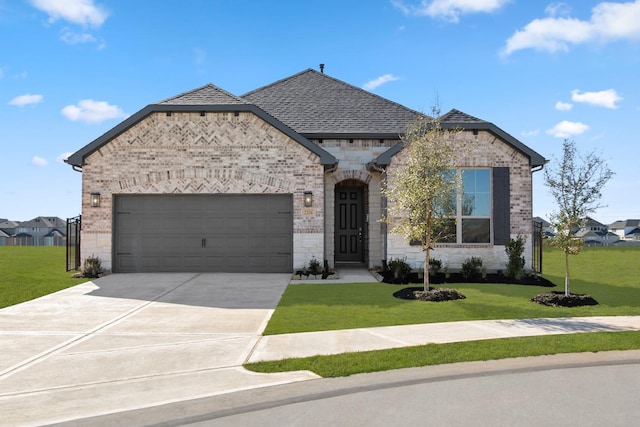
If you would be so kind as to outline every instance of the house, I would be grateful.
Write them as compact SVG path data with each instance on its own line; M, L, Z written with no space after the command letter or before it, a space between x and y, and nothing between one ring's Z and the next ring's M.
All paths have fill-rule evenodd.
M607 226L590 217L586 217L582 225L575 233L576 237L582 238L586 247L594 246L610 246L616 243L619 239L618 235L610 231Z
M20 222L6 220L0 223L0 245L13 246L64 246L66 242L66 222L60 218L48 216L40 216L31 220Z
M82 175L82 256L97 255L105 268L117 272L181 271L290 272L315 258L331 266L348 264L380 267L385 259L404 257L416 266L424 259L420 248L389 232L381 220L387 204L380 192L385 179L403 166L402 133L421 113L319 72L309 69L237 97L211 83L145 107L65 160ZM505 241L520 234L527 237L526 265L531 266L532 222L532 172L543 168L545 158L493 124L453 109L442 117L442 127L464 129L457 138L477 141L473 150L459 167L474 184L468 190L480 201L472 215L463 216L459 208L455 242L439 245L433 255L454 268L471 256L481 257L488 269L503 269L507 260L504 248Z
M627 241L640 241L640 219L628 219L623 221L619 220L609 225L609 230L614 233L618 236L620 240Z

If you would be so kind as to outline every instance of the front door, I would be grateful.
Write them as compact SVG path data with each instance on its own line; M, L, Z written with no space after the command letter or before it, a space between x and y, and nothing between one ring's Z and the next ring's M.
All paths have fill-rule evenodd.
M364 234L363 187L335 187L335 194L336 198L335 205L335 262L364 262Z

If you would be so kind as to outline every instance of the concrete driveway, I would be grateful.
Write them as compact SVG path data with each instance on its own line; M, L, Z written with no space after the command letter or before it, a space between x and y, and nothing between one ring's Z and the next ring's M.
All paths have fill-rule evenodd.
M288 283L290 276L286 274L235 274L213 273L199 274L178 273L174 274L114 274L0 311L0 425L39 425L126 410L141 408L223 393L316 378L312 373L257 374L245 370L240 366L250 355Z

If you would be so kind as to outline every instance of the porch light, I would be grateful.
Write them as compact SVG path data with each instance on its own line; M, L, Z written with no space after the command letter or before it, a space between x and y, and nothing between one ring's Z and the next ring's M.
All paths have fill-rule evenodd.
M101 201L101 196L99 192L92 192L90 195L90 201L91 207L100 207Z
M304 206L307 207L312 207L313 203L313 193L310 191L305 191L304 194Z

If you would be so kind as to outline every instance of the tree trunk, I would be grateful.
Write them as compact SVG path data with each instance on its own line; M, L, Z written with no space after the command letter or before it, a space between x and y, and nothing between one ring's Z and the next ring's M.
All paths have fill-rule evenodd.
M428 245L425 251L425 260L423 269L424 283L424 290L425 292L430 290L430 286L429 279L430 281L429 272L430 250L429 246Z
M566 296L570 296L570 285L569 264L569 253L565 251L565 294Z

